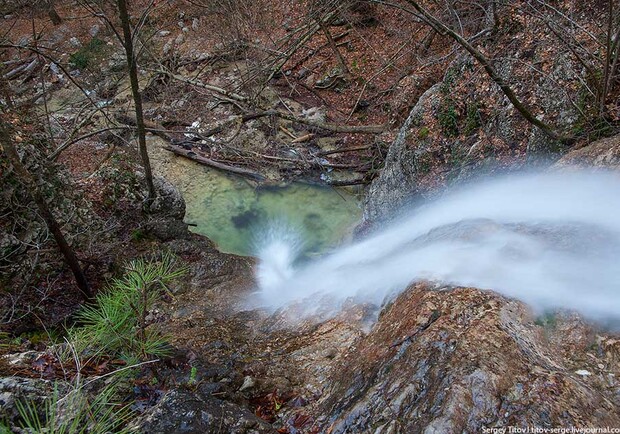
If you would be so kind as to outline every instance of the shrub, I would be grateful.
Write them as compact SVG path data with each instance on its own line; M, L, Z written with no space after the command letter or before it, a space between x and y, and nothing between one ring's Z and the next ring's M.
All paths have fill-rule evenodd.
M458 118L458 113L456 109L455 103L453 99L449 97L445 97L442 101L440 107L439 106L438 120L442 130L447 137L455 137L459 135Z
M102 48L105 44L103 41L97 38L92 38L89 43L82 47L76 52L70 55L69 62L79 69L83 69L87 68L97 54L99 54Z
M107 290L97 295L95 304L83 308L77 315L77 320L83 325L69 331L69 341L76 346L78 353L95 357L99 355L113 357L118 357L131 362L144 359L149 356L159 357L168 353L165 337L160 331L147 323L147 317L161 291L172 280L185 274L186 268L177 267L175 257L167 252L158 259L140 259L130 262L126 267L126 271L122 278L114 280Z
M481 125L480 110L477 102L467 104L466 116L464 130L464 135L468 136L476 131Z
M421 141L429 137L430 131L428 127L423 127L419 129L418 133L418 137Z

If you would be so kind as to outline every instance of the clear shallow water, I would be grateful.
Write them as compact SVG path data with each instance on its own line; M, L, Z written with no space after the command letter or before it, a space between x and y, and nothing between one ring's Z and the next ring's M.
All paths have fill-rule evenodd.
M310 255L326 251L344 238L361 217L360 201L356 195L342 189L336 189L296 183L286 187L255 188L253 184L240 177L232 176L219 171L201 166L185 159L156 152L154 160L155 170L180 188L187 205L185 222L198 225L191 230L206 236L216 243L219 249L224 252L245 255L255 254L265 232L275 224L279 227L285 226L296 233L300 239L303 253Z
M321 252L339 241L356 222L361 214L357 198L353 195L326 188L296 183L284 188L255 188L244 180L218 173L207 169L203 174L203 179L192 181L192 188L187 190L184 195L188 203L186 221L197 225L193 230L212 239L222 251L240 254L255 254L263 232L275 223L289 227L299 235L303 244L303 251L308 254Z

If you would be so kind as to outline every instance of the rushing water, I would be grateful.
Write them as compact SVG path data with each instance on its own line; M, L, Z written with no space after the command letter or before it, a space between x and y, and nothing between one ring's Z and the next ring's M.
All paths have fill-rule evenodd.
M323 252L343 239L362 215L358 196L344 190L297 183L284 187L259 188L242 178L204 167L185 159L173 156L154 148L156 170L178 186L182 193L187 205L185 221L195 225L192 230L208 237L224 252L246 255L256 254L256 247L261 241L256 234L264 234L267 227L274 224L285 225L295 231L301 249L306 256Z
M460 189L395 220L367 238L340 248L331 254L312 262L296 262L298 251L290 234L272 236L262 249L257 274L259 285L253 304L275 309L295 304L309 314L325 311L326 305L334 312L348 299L379 304L397 294L414 281L424 279L494 290L530 303L535 309L562 308L575 309L594 319L618 321L620 316L620 179L615 174L571 173L561 174L529 174L490 180Z

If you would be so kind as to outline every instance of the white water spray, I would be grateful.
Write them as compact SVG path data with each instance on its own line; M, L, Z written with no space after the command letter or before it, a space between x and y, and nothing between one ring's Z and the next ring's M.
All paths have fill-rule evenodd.
M260 264L257 271L259 287L256 301L263 307L277 309L296 303L296 313L302 305L304 314L313 314L324 309L327 300L334 315L345 300L379 304L399 293L414 281L425 279L450 284L490 289L527 302L536 309L565 308L574 309L595 320L620 320L620 179L612 174L571 172L513 176L484 182L458 190L403 217L366 239L344 247L318 260L295 267L297 250L284 239L275 239L260 250Z

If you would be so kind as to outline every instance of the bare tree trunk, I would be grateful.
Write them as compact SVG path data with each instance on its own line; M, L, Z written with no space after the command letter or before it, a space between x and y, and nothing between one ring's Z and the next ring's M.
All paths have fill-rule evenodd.
M322 17L318 17L317 22L326 37L329 46L336 56L338 60L339 65L343 75L348 79L350 78L350 72L343 57L338 48L329 30L322 21Z
M137 64L133 48L133 42L126 0L117 0L118 9L123 31L124 44L127 60L130 80L135 109L139 149L144 169L148 192L148 197L147 202L150 204L154 199L156 194L153 182L153 176L146 144L146 131L143 112L142 99L139 87L137 68Z
M497 0L491 0L491 7L493 19L494 29L495 30L499 29L500 25L500 20L498 12L497 4Z
M604 67L604 72L602 81L600 85L599 96L599 115L603 114L605 110L605 105L608 94L609 86L612 61L612 43L613 45L612 37L614 21L614 10L613 6L614 0L609 0L608 17L606 40L606 48Z
M419 55L422 56L426 56L437 34L437 31L433 28L431 27L428 34L422 39L421 47L420 47L419 51Z
M55 9L54 4L54 0L44 0L44 4L47 11L48 15L54 26L59 25L64 21L62 19Z
M4 98L8 108L13 110L14 104L12 98L8 81L5 77L3 73L4 72L2 66L0 66L0 92Z
M497 71L490 60L474 47L463 37L438 20L414 0L406 0L420 15L420 17L423 21L443 35L448 35L469 52L483 67L489 76L499 87L515 108L526 120L539 129L552 139L564 142L571 142L572 138L561 135L553 128L536 117L531 111L518 97Z
M53 236L67 264L70 268L74 276L77 285L81 293L85 300L90 300L93 295L87 280L76 256L73 250L67 242L61 230L60 226L54 217L36 183L34 179L22 163L10 136L9 131L5 124L0 121L0 143L6 154L9 161L13 167L18 178L28 191L37 206L39 212Z

